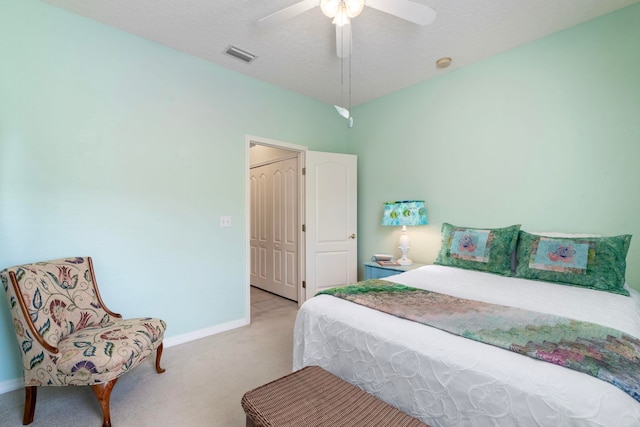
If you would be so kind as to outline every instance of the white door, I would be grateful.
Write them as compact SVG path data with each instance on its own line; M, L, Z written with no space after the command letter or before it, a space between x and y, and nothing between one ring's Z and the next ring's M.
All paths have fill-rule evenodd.
M251 254L250 283L255 286L297 302L299 281L298 268L298 237L299 233L298 220L298 158L294 158L252 168L250 174L250 248Z
M353 155L306 151L305 193L306 255L306 299L313 297L318 291L337 286L357 282L357 157Z

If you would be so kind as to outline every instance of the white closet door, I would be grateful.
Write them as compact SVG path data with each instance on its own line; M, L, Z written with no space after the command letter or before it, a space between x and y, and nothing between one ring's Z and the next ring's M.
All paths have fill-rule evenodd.
M267 226L266 228L267 217L266 200L267 172L264 166L250 169L250 283L255 286L263 288L267 280L266 244L267 239L266 234Z
M251 284L255 286L292 300L298 301L299 266L298 249L298 159L294 158L252 168L250 176L251 202L251 234L250 238L251 258Z

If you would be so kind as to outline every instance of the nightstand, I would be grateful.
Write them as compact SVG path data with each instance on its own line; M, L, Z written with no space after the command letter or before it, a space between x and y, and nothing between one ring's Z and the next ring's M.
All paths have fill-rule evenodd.
M369 279L373 279L382 278L397 274L418 268L423 266L427 264L414 263L408 266L382 266L375 262L364 262L365 280Z

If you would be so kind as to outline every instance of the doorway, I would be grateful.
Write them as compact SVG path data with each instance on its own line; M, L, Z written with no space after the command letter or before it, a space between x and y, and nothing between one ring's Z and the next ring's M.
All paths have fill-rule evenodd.
M300 279L300 201L300 152L253 143L250 147L249 199L250 241L250 285L294 301L299 301L298 286Z
M251 203L252 184L251 175L251 151L265 150L274 156L254 162L257 167L293 158L297 159L297 178L292 180L296 182L297 203L289 204L290 235L295 235L297 252L295 256L297 261L280 268L281 276L288 275L287 282L297 277L296 298L299 306L321 289L357 282L357 156L348 154L309 151L306 147L248 135L245 139L246 145L247 184L246 189L247 258L246 275L246 312L251 313L250 288L260 267L257 263L260 246L257 237L259 226L253 223ZM279 166L280 180L286 180L282 171L288 168ZM271 259L277 261L282 255L274 255Z

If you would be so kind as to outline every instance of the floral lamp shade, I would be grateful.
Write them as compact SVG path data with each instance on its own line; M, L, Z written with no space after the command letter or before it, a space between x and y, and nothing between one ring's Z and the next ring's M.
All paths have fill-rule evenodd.
M383 215L382 226L402 226L402 232L398 247L403 255L396 261L401 265L405 266L412 265L412 260L407 257L410 248L409 239L406 230L407 226L427 225L427 221L425 204L423 200L414 200L410 201L404 201L386 202Z
M382 222L382 226L415 226L428 224L426 213L425 202L422 200L413 200L411 201L404 201L386 202L385 204Z

